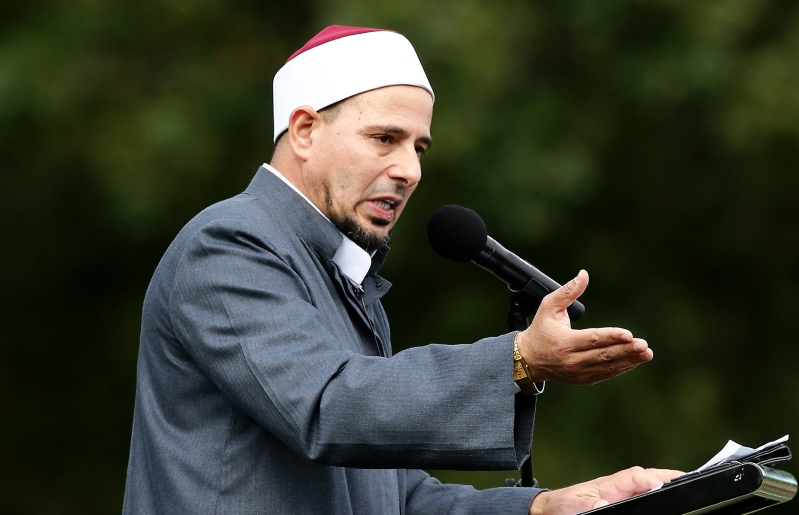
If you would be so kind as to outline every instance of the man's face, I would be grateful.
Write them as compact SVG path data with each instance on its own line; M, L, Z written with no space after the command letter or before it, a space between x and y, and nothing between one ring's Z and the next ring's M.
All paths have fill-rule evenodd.
M328 120L323 119L320 127L313 136L312 150L303 177L307 195L338 228L367 250L374 250L388 240L388 236L421 177L420 157L430 145L430 130L433 103L430 94L424 89L411 86L391 86L363 93L347 100L340 105L337 113Z

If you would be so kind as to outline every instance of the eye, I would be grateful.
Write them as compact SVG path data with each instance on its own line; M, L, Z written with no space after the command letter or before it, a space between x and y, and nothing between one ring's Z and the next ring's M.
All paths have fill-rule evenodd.
M420 158L424 155L425 155L427 151L427 147L421 146L422 145L417 145L415 148L417 154Z
M386 145L392 143L393 139L392 135L382 134L380 135L375 136L375 139L380 143Z

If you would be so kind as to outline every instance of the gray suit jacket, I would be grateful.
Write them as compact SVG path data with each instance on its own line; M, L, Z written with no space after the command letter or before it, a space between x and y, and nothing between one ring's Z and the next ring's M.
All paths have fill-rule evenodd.
M535 401L514 394L512 379L512 335L486 339L470 345L429 345L412 348L392 356L388 322L379 300L390 284L375 274L388 249L378 252L361 291L354 289L331 260L342 238L341 233L272 173L261 168L243 194L209 207L187 224L167 250L152 279L144 302L132 439L123 514L375 514L501 513L524 514L537 489L501 488L477 492L470 487L441 484L418 469L516 469L529 451Z

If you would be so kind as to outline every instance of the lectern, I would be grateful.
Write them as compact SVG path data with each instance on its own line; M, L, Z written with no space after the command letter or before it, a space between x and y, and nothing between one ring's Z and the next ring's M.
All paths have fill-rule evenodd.
M703 471L690 473L664 484L662 488L593 510L584 513L600 515L695 515L709 513L716 515L741 515L751 513L791 500L797 492L797 481L792 475L786 472L756 463L748 463L732 461Z

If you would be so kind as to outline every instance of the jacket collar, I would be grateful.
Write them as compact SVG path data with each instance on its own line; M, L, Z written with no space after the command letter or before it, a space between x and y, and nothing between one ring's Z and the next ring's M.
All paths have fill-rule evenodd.
M264 200L273 205L284 220L298 235L304 242L314 248L327 260L332 261L342 243L344 236L307 198L262 165L254 176L245 193ZM386 259L389 248L385 244L371 258L371 265L368 273L376 274Z

